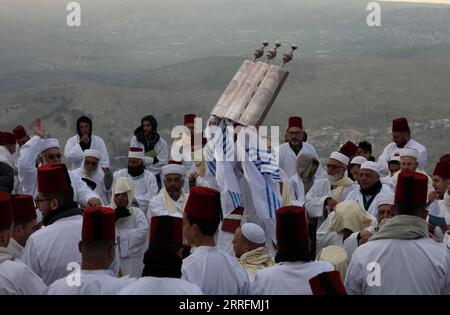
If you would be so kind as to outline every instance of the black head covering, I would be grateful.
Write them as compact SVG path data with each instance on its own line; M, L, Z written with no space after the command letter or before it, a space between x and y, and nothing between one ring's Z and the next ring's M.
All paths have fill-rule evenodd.
M80 124L81 122L86 123L88 123L90 125L90 129L89 138L91 138L92 132L92 120L86 116L80 116L82 117L78 118L76 125L78 135L81 137Z

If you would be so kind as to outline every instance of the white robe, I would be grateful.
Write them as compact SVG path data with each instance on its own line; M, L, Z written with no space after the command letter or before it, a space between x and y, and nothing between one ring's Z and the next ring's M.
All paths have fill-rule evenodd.
M442 244L436 242L429 238L421 238L412 240L386 239L367 242L356 249L353 255L346 274L345 284L348 294L361 295L434 295L450 293L450 251ZM378 263L379 275L374 269L373 263ZM372 281L368 284L368 279Z
M292 196L292 200L295 205L300 206L304 206L306 199L305 189L304 186L303 182L300 177L297 174L290 178L289 182L291 191L293 195Z
M148 170L144 170L144 173L139 176L134 177L129 174L127 169L122 169L114 172L114 180L118 177L124 177L128 178L132 180L135 186L135 198L139 205L139 207L144 213L146 215L150 200L158 194L158 188L157 181L154 175ZM114 198L114 196L111 197Z
M279 145L279 164L280 168L284 170L284 171L288 176L290 178L297 174L297 161L298 157L302 154L308 153L316 157L319 162L320 160L315 148L311 144L304 142L302 148L296 156L295 152L290 147L288 142ZM316 179L320 179L324 178L324 169L320 163L315 176Z
M184 205L189 195L181 195L180 198L176 201L172 199L173 203L176 207L176 211L171 211L165 207L164 200L164 194L165 190L163 187L160 192L155 196L151 199L148 207L147 214L148 221L150 221L151 217L156 216L161 216L168 215L180 218L183 218L184 209Z
M419 168L424 169L427 159L427 150L424 146L417 142L412 139L410 139L404 147L404 148L408 148L415 149L417 150L419 154L419 158L418 160L419 164ZM383 151L381 155L379 156L378 161L380 164L384 163L387 165L389 161L396 153L400 153L401 148L398 148L395 142L392 142L386 146Z
M18 170L15 159L14 160L14 155L11 155L11 154L5 146L0 145L0 162L2 162L6 164L12 168L14 172L14 185L12 193L15 194L19 194L20 192L20 183L18 177Z
M81 167L84 152L79 144L80 138L78 134L68 139L64 151L64 156L68 163L68 168L72 170ZM108 152L107 148L102 138L96 135L92 135L90 149L96 150L101 153L101 158L99 162L99 167L109 167L110 163Z
M251 284L250 295L313 295L309 284L309 280L319 274L325 272L334 271L334 266L328 262L323 261L303 262L282 262L270 267L257 271L255 279Z
M19 180L22 186L22 193L25 194L31 195L36 198L37 194L37 175L36 160L38 156L42 139L38 136L33 136L26 144L22 146L18 166L18 170ZM92 198L96 198L100 199L98 195L90 189L77 173L69 170L69 174L74 192L74 201L78 202L81 206L86 205L88 200Z
M373 197L373 199L369 207L366 211L376 218L377 214L378 205L379 201L380 193L388 193L393 194L393 193L392 189L388 186L383 184L381 189L379 193ZM353 200L357 201L361 208L364 209L364 203L363 196L360 190L361 189L355 189L349 193L345 199L346 200Z
M152 277L143 277L139 279L135 282L127 286L120 291L118 295L203 295L203 293L199 286L183 279L162 277Z
M56 281L50 285L45 293L48 295L115 295L124 287L134 282L136 279L127 277L117 278L111 270L81 270L80 275L80 285L78 286L68 281L66 277ZM74 278L71 275L70 278Z
M348 238L344 240L344 242L342 246L346 251L347 252L348 260L350 261L354 252L358 247L358 234L361 232L353 232ZM374 230L378 227L375 225L373 225L364 230L374 234L376 231Z
M130 211L131 216L119 219L116 223L116 236L120 258L120 268L123 275L128 275L131 277L138 278L142 275L142 271L144 267L143 259L146 248L145 248L148 232L148 222L143 212L139 208L131 207Z
M47 287L44 283L28 266L18 259L13 260L6 260L0 263L0 295L40 295L44 293Z
M14 254L14 257L19 258L21 257L24 247L22 246L11 236L10 239L9 243L7 248Z
M156 151L157 155L158 162L154 164L153 162L154 160L153 158L146 156L144 158L144 164L149 171L155 176L161 173L161 168L169 162L169 156L168 147L166 142L161 136L159 140L155 145L154 150ZM130 147L140 147L145 150L145 148L143 144L137 141L136 136L133 136L130 143Z
M96 187L93 191L98 195L101 201L102 205L106 206L110 204L111 198L111 188L107 189L104 182L104 178L105 174L99 165L99 169L91 175L88 175L83 168L83 164L81 167L74 170L73 171L74 173L79 175L81 179L86 178L96 183Z
M182 271L182 278L199 286L204 293L208 295L244 295L248 293L249 279L248 274L241 266L236 258L229 255L217 248L217 246L201 246L193 249L192 254L183 260Z

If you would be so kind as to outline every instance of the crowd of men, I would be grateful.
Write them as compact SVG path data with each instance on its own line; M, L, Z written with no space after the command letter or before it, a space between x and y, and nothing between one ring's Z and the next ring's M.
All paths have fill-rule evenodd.
M206 160L207 140L198 145L194 140L194 113L184 116L185 134L172 143L188 143L192 160L171 160L170 147L158 132L158 121L151 115L145 116L129 141L127 168L112 171L107 146L102 138L93 133L93 121L84 115L76 121L76 134L67 141L63 151L58 138L48 138L39 118L34 120L31 133L22 126L0 133L0 294L146 294L201 295L350 294L361 295L384 294L450 294L450 154L443 154L438 161L427 161L427 148L412 139L407 118L395 118L392 123L392 140L377 159L372 154L372 145L366 141L355 144L350 140L331 153L323 164L312 143L308 142L301 116L289 117L284 142L277 151L270 147L266 152L272 159L241 160L232 161ZM424 170L426 163L433 163L433 173L428 175ZM279 162L271 168L272 160Z

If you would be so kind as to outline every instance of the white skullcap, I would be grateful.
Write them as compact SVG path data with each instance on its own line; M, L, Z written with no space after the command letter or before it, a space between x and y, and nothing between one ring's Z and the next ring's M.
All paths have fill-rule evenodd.
M394 161L400 162L400 156L398 155L394 156L392 156L389 161L389 162Z
M40 148L40 153L41 153L51 148L60 148L60 144L58 139L54 138L50 138L42 140Z
M360 169L366 169L371 170L378 174L380 176L381 176L380 171L380 165L378 163L371 161L366 161L361 165Z
M361 165L368 160L365 157L361 156L357 156L355 157L351 160L350 164L354 164Z
M400 150L400 157L412 157L418 160L419 156L419 154L417 150L409 148L405 148Z
M246 223L241 226L241 229L242 233L247 240L253 243L258 244L264 244L266 241L266 239L264 231L259 225L252 223Z
M350 159L345 155L339 152L335 151L330 155L330 159L334 159L337 160L346 166L348 166Z
M187 176L186 175L186 170L185 166L178 164L167 164L161 168L162 174L164 177L169 174L177 174L182 176L183 177Z
M144 157L144 150L140 147L130 147L129 150L128 158L132 158L143 159Z
M377 208L382 205L394 205L394 203L395 195L392 193L379 193L378 196Z
M93 157L99 159L97 160L101 160L101 152L97 150L91 149L87 149L83 152L83 156L84 158L89 157Z

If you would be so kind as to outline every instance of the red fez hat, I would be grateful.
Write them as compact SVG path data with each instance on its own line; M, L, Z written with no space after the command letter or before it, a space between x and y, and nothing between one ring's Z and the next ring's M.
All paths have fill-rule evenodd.
M410 131L407 119L403 117L402 118L398 118L393 120L392 127L392 131L395 132L410 132Z
M64 164L48 164L50 165L45 165L38 168L37 178L38 184L38 192L45 193L53 193L62 192L67 190L71 188L71 181L68 173L67 168Z
M139 147L130 147L129 150L129 152L143 152L144 150L143 148Z
M17 139L15 135L15 134L7 132L3 132L2 137L2 144L12 145L16 144Z
M113 209L104 207L95 207L93 208L86 208L83 213L82 236L82 240L95 241L115 241L115 212Z
M450 178L450 162L438 162L435 167L433 174L444 178Z
M13 208L14 222L19 223L26 223L31 221L37 218L36 213L35 206L32 195L12 195L11 198L12 206Z
M350 158L352 158L356 153L358 149L358 146L354 143L352 141L348 141L344 144L343 144L339 150L339 152L345 155Z
M194 114L188 114L184 115L184 125L189 124L193 124L196 117L196 115Z
M183 246L183 234L182 219L180 218L167 215L162 216L153 216L151 219L150 234L150 238L149 245L176 245Z
M182 165L182 161L169 160L168 163L169 164Z
M298 116L291 116L293 117L289 117L288 124L288 129L292 127L297 127L303 129L302 118Z
M209 188L205 187L195 186L191 188L188 199L185 206L184 212L188 215L197 219L202 220L220 220L222 210L221 207L220 192L214 189Z
M441 162L445 162L450 163L450 154L446 154L442 156L441 156L439 161Z
M307 240L309 235L306 217L305 207L293 206L287 206L279 209L276 214L276 232L279 249L286 245L288 246L297 244L298 242Z
M403 207L411 207L424 206L427 200L428 180L427 176L423 174L415 172L401 172L398 177L397 186L395 196L395 202L400 204Z
M10 194L4 192L0 192L0 226L1 228L10 227L13 222L13 212L12 207L11 198Z
M332 271L330 272L325 272L321 273L314 277L309 280L309 282L313 295L348 295L340 277L340 273L337 271Z
M13 132L17 139L21 139L28 135L27 134L25 128L21 125L19 125L15 127L12 132Z

